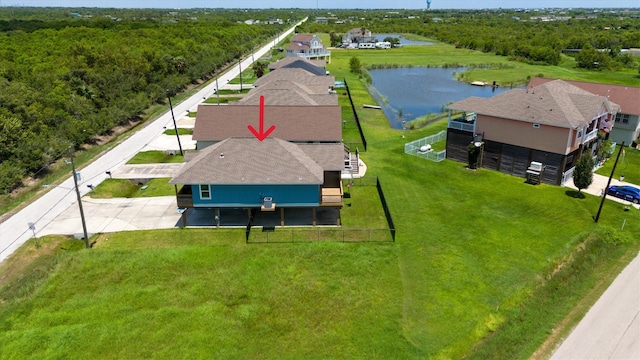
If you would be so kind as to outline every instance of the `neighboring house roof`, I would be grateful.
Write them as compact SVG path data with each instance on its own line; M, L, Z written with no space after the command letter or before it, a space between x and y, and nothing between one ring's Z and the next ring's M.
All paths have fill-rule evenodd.
M320 105L316 106L264 106L264 125L266 130L272 125L277 126L270 136L288 140L286 141L340 142L342 138L342 130L341 109L340 105ZM230 137L239 137L250 136L248 125L258 128L260 110L258 105L224 106L201 104L198 108L193 135L193 139L197 141L220 141Z
M260 96L264 96L266 106L279 105L338 105L337 95L329 93L329 89L322 87L308 87L303 84L287 80L275 80L253 89L239 101L228 103L233 106L242 105L259 105L259 100Z
M307 42L307 43L312 41L314 37L314 35L310 34L297 34L293 36L291 40L293 42Z
M277 80L288 80L304 84L309 87L316 86L322 87L325 89L335 85L335 78L332 76L319 76L307 70L299 68L290 68L285 71L273 71L266 74L254 82L254 87L259 87L272 81Z
M260 141L255 138L230 138L205 148L192 160L184 164L176 176L171 179L170 184L216 184L220 185L253 184L322 184L324 180L324 169L309 156L298 145L276 138L270 138Z
M541 85L526 89L514 89L490 98L471 97L449 105L449 109L472 112L484 115L514 120L566 128L573 128L589 124L598 113L603 103L611 110L613 105L605 97L595 95L561 80L556 80Z
M305 153L326 171L342 171L344 168L344 161L345 151L343 143L337 144L297 144Z
M305 44L299 43L292 43L287 46L287 50L310 50L310 46Z
M283 69L298 68L305 70L313 74L320 76L326 75L326 70L323 69L326 65L326 60L310 60L305 58L299 57L286 57L276 62L270 63L268 66L269 70L272 71L279 69Z
M595 95L604 96L614 103L620 105L621 112L628 114L640 115L640 87L607 84L575 81L569 80L562 80L568 83L587 91ZM537 86L555 80L553 79L533 77L527 87Z

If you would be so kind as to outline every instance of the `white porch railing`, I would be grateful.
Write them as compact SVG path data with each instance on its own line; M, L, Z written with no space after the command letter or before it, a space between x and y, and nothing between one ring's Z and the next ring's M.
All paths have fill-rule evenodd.
M563 172L562 177L561 185L563 185L571 179L575 169L575 167L573 167L568 170L569 171Z
M457 121L449 120L448 125L449 128L451 128L470 132L475 133L475 122L471 123Z
M591 132L585 135L583 140L582 142L583 144L588 142L596 138L597 137L598 129L596 129Z

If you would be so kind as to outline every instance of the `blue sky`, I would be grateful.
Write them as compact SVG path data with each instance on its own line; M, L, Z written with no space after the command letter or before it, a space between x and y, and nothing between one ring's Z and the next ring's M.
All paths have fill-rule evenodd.
M124 0L97 1L93 0L0 0L0 5L5 6L95 7L140 8L274 8L338 8L369 8L376 9L397 8L420 9L426 8L426 0L376 0L356 1L334 0L279 0L275 1L241 0L232 1L228 0ZM487 0L483 1L465 0L432 0L431 9L446 9L493 8L539 8L544 7L583 8L614 7L622 8L627 7L633 7L640 8L640 0L498 0Z

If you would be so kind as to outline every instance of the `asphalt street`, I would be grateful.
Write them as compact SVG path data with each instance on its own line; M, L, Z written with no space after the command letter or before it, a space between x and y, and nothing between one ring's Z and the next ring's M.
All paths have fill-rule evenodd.
M61 184L52 188L44 195L0 224L0 262L5 259L25 242L34 235L41 236L41 230L45 228L59 215L66 212L79 212L73 180L71 176ZM90 190L88 185L97 185L108 177L105 171L114 171L124 164L137 153L149 145L157 138L163 136L166 128L173 128L173 119L169 110L155 120L151 122L124 141L119 145L82 169L78 169L80 178L79 189L82 196ZM218 77L217 84L225 84L240 74L240 68L245 69L251 65L254 59L259 59L270 51L274 44L294 31L297 26L307 19L300 22L275 38L239 64ZM173 112L178 116L197 109L197 105L215 93L217 88L215 80L186 100L173 106ZM88 226L90 228L92 219L87 219Z

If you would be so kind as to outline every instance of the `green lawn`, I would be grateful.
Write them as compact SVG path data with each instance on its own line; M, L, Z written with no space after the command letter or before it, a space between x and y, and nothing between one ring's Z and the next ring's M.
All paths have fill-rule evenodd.
M184 157L180 155L170 155L163 151L153 150L138 153L131 159L126 164L140 164L163 163L179 163L184 161Z
M614 174L614 178L618 179L624 174L624 181L640 186L640 150L625 147L623 154L621 154ZM606 176L610 176L617 156L620 148L618 145L615 152L596 173Z
M116 198L120 197L127 198L145 197L168 196L175 195L175 186L168 184L169 178L160 178L156 179L151 179L143 184L136 183L127 179L107 179L90 192L89 196L93 198Z
M214 96L207 98L204 102L204 103L209 104L216 104L220 103L221 104L225 104L233 101L237 101L243 98L239 97L235 97L227 95L219 98L218 97L214 95ZM238 92L232 92L235 94Z
M368 143L368 151L360 153L368 168L368 177L379 176L398 231L395 243L356 243L324 242L245 245L244 229L180 229L96 235L92 250L60 254L49 272L27 283L11 282L9 286L25 289L9 295L0 287L0 328L1 358L150 358L222 358L309 359L343 358L368 359L528 358L584 293L603 281L597 276L615 275L622 264L621 255L639 251L640 211L626 212L619 203L607 201L598 224L592 222L600 201L597 197L574 198L564 187L525 184L523 179L484 169L469 172L462 163L447 160L437 163L404 154L404 143L438 132L444 127L443 122L404 132L390 128L382 112L362 108L363 103L374 104L364 85L347 70L351 51L334 51L329 69L338 79L347 78ZM406 52L368 52L401 63L451 61L483 64L484 54L438 46L420 54L408 46ZM378 200L370 188L356 188L349 206L342 211L344 227L379 226L383 215L366 210ZM360 54L364 63L379 61ZM349 99L341 95L339 101L344 107Z
M191 128L178 128L178 134L181 135L192 135L193 133L193 129ZM174 129L168 129L163 133L166 135L176 135L176 130ZM195 112L194 115L193 117L195 117Z

